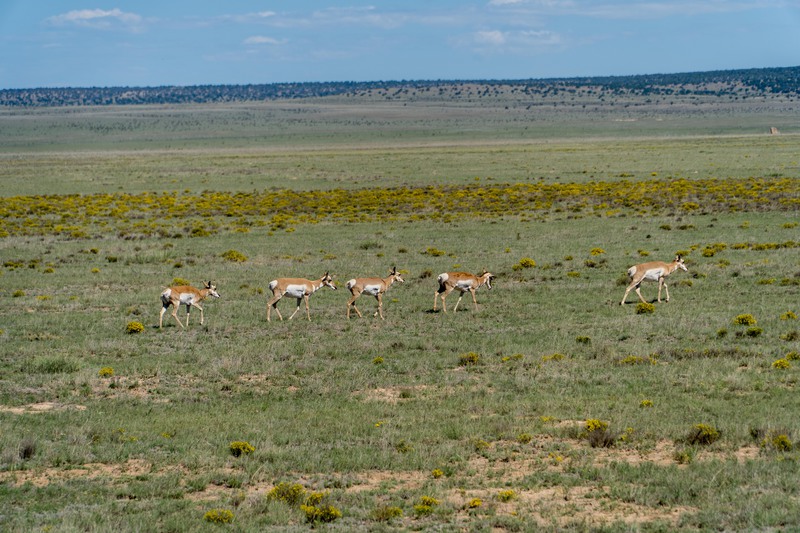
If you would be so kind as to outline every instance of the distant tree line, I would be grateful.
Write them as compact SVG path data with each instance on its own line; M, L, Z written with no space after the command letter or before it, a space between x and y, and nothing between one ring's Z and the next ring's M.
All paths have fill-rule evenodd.
M40 107L53 106L84 106L247 102L273 100L352 95L385 91L401 92L411 90L426 90L447 88L448 97L459 94L459 86L485 86L489 95L489 88L512 88L523 93L547 94L560 89L586 89L614 94L626 94L647 96L652 94L669 95L779 95L800 96L800 67L784 67L671 74L514 80L457 80L277 83L271 84L138 87L41 88L0 90L0 106Z

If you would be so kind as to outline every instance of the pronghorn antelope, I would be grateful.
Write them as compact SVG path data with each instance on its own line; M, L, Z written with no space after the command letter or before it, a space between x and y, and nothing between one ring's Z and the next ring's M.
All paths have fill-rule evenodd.
M186 321L186 328L189 324L190 309L193 306L200 310L200 324L202 325L204 320L203 309L198 303L209 296L216 298L220 297L214 285L209 280L205 285L203 289L199 289L189 286L177 286L166 288L161 294L162 307L159 320L159 328L162 328L163 322L163 316L171 304L173 307L172 315L181 327L184 327L177 315L178 309L181 305L186 305L187 314Z
M662 285L666 292L666 301L669 302L669 293L665 278L679 268L687 272L688 270L681 255L677 255L674 261L670 263L656 261L644 263L632 266L628 269L627 274L631 281L626 290L621 303L623 306L631 289L635 288L635 291L643 303L647 303L642 296L640 292L640 286L642 282L647 281L658 282L658 296L657 301L661 303L661 291Z
M277 307L278 301L285 295L292 297L297 299L297 307L295 311L289 318L290 321L300 309L301 300L305 300L306 311L308 320L310 321L309 296L325 285L336 291L336 288L329 273L327 272L319 279L314 281L302 278L279 278L274 280L269 283L269 289L273 292L273 297L267 302L267 320L271 322L270 312L273 307L282 321L283 319Z
M382 311L382 296L393 282L405 282L394 266L388 277L384 278L356 278L349 280L346 284L347 289L351 292L352 296L348 302L347 309L347 317L349 320L351 307L355 310L359 317L363 317L355 304L355 300L364 292L375 296L378 302L378 307L374 315L384 319Z
M438 289L434 296L434 306L433 310L437 311L437 300L441 298L442 306L445 313L447 313L445 299L449 293L455 289L460 292L458 300L453 310L455 312L465 292L469 291L471 293L476 312L478 308L475 292L478 288L485 284L488 289L492 290L492 282L496 277L484 269L479 276L464 272L447 272L440 274L437 278L439 285Z

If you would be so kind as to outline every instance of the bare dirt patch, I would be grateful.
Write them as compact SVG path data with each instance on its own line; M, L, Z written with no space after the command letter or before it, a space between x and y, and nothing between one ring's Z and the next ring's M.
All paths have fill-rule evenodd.
M45 487L52 483L60 483L72 479L80 478L91 479L103 478L116 479L125 476L135 476L149 473L152 467L150 463L142 459L132 459L120 464L90 463L73 468L66 469L60 468L50 468L39 470L0 472L0 481L9 482L16 486L23 485L29 483L37 487Z
M197 386L198 378L183 376L168 383L163 383L160 375L146 377L124 376L117 376L105 378L100 378L92 384L92 392L95 397L108 398L128 398L145 399L155 402L168 403L170 399L163 396L163 392L158 391L161 387L171 390L189 391Z
M243 383L252 384L258 384L267 383L270 378L267 374L243 374L238 377L238 381Z
M64 404L53 402L41 402L33 404L29 404L21 406L0 406L0 412L6 412L20 415L25 414L32 414L56 411L70 410L71 409L81 411L86 409L84 405Z
M664 522L674 526L683 514L697 510L685 507L655 508L614 500L607 495L611 488L605 487L579 486L577 487L551 487L539 489L514 491L513 497L507 501L501 501L498 497L500 489L453 490L447 494L446 501L458 511L460 520L466 521L472 513L504 515L523 515L532 516L543 526L556 522L559 527L566 527L572 524L582 524L590 526L601 526L615 522L621 522L633 526L654 522ZM470 507L470 503L477 499L481 501L478 507Z
M393 491L406 490L415 490L421 487L430 476L418 471L408 472L373 471L359 474L356 482L348 488L348 491L357 492L380 490L389 490Z
M418 385L414 386L408 386L372 389L368 390L354 391L353 395L368 401L380 401L395 404L402 400L414 398L426 391L429 387L425 385Z

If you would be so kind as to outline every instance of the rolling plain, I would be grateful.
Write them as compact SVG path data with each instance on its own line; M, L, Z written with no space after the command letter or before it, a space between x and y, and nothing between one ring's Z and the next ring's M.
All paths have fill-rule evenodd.
M607 531L790 530L800 527L800 395L800 217L800 102L789 96L729 100L710 96L613 97L587 93L529 98L510 89L479 97L383 93L245 103L0 109L0 496L0 529L11 531L301 531L309 529L351 531ZM338 290L321 289L310 298L310 320L265 321L269 281L278 277L316 278L331 272ZM479 289L477 311L467 293L455 313L432 312L439 272L488 269L496 276L493 290ZM205 324L194 310L188 329L170 319L159 329L160 293L171 284L201 285L214 282L222 298L204 301ZM668 276L671 301L655 302L657 285L643 284L644 307L633 294L620 306L628 266L649 261L669 261L681 253L689 270ZM347 320L345 282L352 277L385 276L395 266L405 277L384 296L384 321L372 317L376 301L365 294L357 302L365 318ZM296 305L286 297L278 305L286 318Z

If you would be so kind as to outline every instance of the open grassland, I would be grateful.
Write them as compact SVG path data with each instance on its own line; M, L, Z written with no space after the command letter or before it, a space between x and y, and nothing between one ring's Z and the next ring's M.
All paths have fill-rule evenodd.
M228 521L228 530L306 530L310 520L324 530L746 530L800 527L798 385L800 366L800 254L796 135L741 135L767 118L743 113L736 127L686 137L676 125L661 138L641 129L607 138L578 135L578 118L555 139L509 138L498 128L451 142L404 141L406 114L385 124L384 138L342 140L320 132L309 144L269 146L203 141L168 150L142 139L164 133L152 124L110 151L103 130L92 134L101 149L68 153L69 126L61 124L26 148L2 142L0 229L0 481L2 529L68 531L195 531ZM277 276L319 277L329 270L339 290L322 289L310 298L311 319L266 323L267 284ZM630 264L671 258L683 253L689 270L669 276L671 302L619 305ZM222 298L204 302L205 325L194 310L190 327L182 330L169 316L158 330L161 288L179 281L216 283ZM467 294L455 313L432 312L437 273L486 268L497 276L493 290L479 289L477 313ZM376 300L364 294L357 302L365 318L345 319L350 277L385 275L395 265L404 277L384 297L385 322L372 318ZM189 130L196 139L215 137L205 126ZM284 317L294 311L294 299L279 302ZM438 121L434 127L454 140L458 134ZM645 283L641 292L653 302L657 287ZM76 122L97 120L72 109ZM216 110L223 121L237 122L221 107ZM336 121L358 120L353 109ZM127 109L132 121L148 114ZM179 111L192 121L191 106Z

